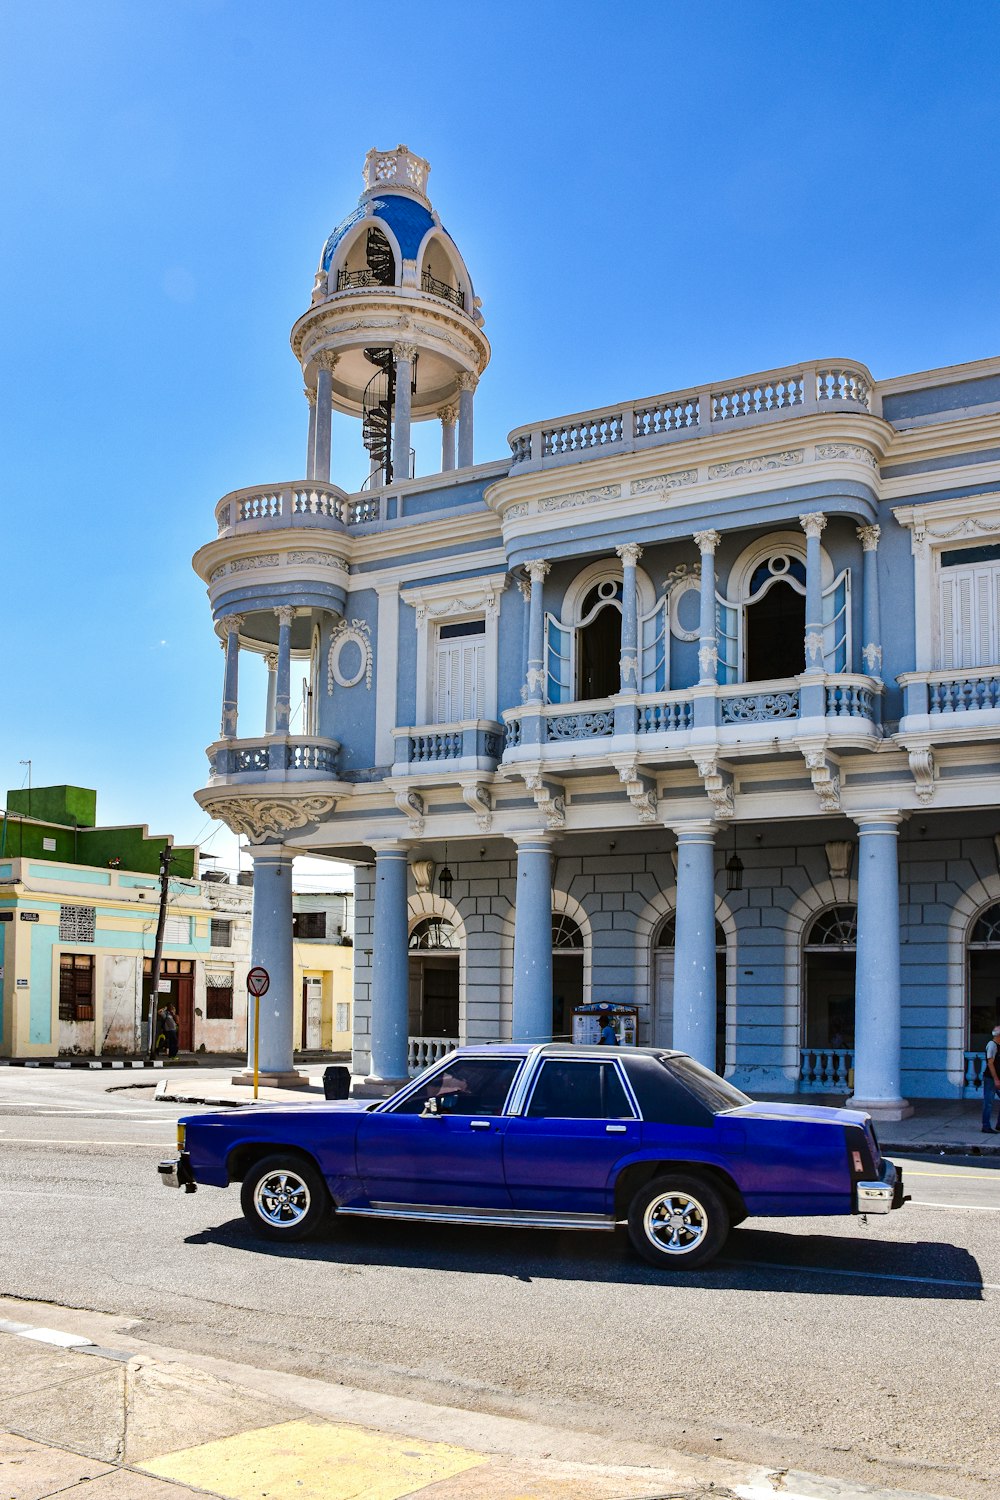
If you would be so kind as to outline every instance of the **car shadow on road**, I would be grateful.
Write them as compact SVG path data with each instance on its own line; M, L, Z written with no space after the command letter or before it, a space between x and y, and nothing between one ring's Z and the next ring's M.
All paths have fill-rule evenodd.
M733 1230L721 1257L701 1271L663 1272L643 1262L632 1250L623 1229L613 1234L434 1225L429 1223L339 1218L305 1241L279 1245L257 1237L241 1217L186 1237L188 1245L217 1244L258 1256L311 1263L327 1261L358 1267L399 1267L502 1277L529 1283L536 1280L590 1281L618 1286L665 1285L675 1279L685 1286L788 1294L886 1297L943 1300L982 1300L984 1285L978 1262L968 1251L943 1241L900 1242L871 1238L871 1226L854 1236L793 1233L744 1226Z

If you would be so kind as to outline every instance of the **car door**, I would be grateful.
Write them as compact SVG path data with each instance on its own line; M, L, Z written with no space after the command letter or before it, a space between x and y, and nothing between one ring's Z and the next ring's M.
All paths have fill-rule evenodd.
M641 1128L615 1060L578 1059L560 1057L543 1060L522 1113L508 1118L503 1138L503 1161L507 1186L515 1209L551 1213L610 1213L612 1205L611 1187L617 1162L638 1147Z
M363 1116L359 1122L356 1147L358 1171L366 1197L372 1205L403 1205L461 1209L502 1210L510 1207L502 1160L502 1136L505 1128L504 1105L522 1060L517 1057L462 1057L436 1071L397 1105Z

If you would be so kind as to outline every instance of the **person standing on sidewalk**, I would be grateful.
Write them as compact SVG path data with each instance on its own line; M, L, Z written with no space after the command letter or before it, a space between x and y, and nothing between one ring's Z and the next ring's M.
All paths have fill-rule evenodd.
M177 1055L179 1043L179 1032L177 1018L172 1006L167 1006L163 1016L163 1027L167 1045L168 1057L172 1059Z
M1000 1072L998 1066L1000 1047L1000 1024L993 1028L991 1040L987 1044L985 1051L985 1067L983 1073L983 1098L982 1133L995 1133L992 1117L994 1101L1000 1092Z

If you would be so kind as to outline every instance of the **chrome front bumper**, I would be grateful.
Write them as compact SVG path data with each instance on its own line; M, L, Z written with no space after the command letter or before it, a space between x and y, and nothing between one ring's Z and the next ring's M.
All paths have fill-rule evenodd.
M901 1207L906 1200L903 1191L903 1178L901 1169L893 1162L883 1159L881 1177L877 1180L865 1180L856 1182L857 1213L862 1214L882 1214Z
M166 1187L178 1188L183 1187L186 1192L191 1193L195 1192L197 1187L192 1170L188 1153L182 1152L178 1157L160 1161L157 1168L161 1182Z

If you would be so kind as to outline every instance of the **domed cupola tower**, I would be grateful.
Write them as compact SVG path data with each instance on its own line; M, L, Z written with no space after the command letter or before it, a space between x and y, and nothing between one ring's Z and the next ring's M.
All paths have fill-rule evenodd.
M337 226L325 243L316 274L310 309L295 323L290 341L301 363L310 413L306 477L330 481L332 409L361 419L363 443L370 459L370 486L377 487L412 475L411 423L436 418L442 426L442 471L473 464L473 407L475 387L490 358L490 346L482 331L483 319L467 266L426 195L429 164L402 145L389 152L369 151L364 164L364 190L354 211Z

